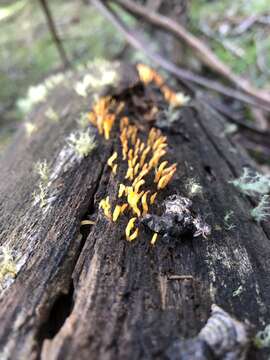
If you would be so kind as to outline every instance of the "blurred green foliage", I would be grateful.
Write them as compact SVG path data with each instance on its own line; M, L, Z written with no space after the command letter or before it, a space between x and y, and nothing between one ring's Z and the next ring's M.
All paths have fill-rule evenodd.
M45 77L62 69L62 63L48 28L45 18L38 1L19 0L15 1L1 1L0 8L0 88L0 146L6 143L7 139L16 127L16 123L23 117L16 105L19 99L25 97L30 86L40 83ZM124 48L124 41L120 34L93 8L86 5L81 1L67 0L47 1L67 55L74 65L90 61L95 58L103 57L109 59L114 57Z
M219 58L231 67L234 72L242 75L246 75L258 86L269 86L270 80L270 23L269 19L270 15L270 5L269 0L240 0L236 1L228 0L214 0L210 1L202 0L190 1L190 18L193 31L201 36L204 35L208 44L209 44ZM250 21L252 22L255 17L258 19L245 29L245 25Z

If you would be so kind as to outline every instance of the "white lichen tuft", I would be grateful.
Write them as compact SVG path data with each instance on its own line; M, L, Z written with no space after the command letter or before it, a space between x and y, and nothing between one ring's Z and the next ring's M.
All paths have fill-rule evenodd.
M254 173L249 169L244 167L244 171L242 176L241 177L229 182L231 183L236 187L243 193L247 195L262 195L267 194L270 190L270 176L261 174L257 173L259 172Z
M225 127L223 132L220 137L222 137L222 138L226 136L227 135L231 135L237 132L238 130L238 126L235 124L227 124Z
M185 93L179 92L177 93L176 94L176 105L177 103L176 107L183 106L187 104L190 100L190 97L185 95L183 94Z
M201 196L203 192L203 188L202 187L196 180L197 179L192 178L190 179L189 179L186 185L186 186L188 193L189 197L200 196Z
M79 157L83 158L88 156L96 146L96 144L94 138L89 129L85 130L80 130L75 132L70 135L67 141L69 145Z
M31 122L27 122L24 124L26 133L29 138L33 133L35 133L37 130L37 126Z
M231 230L237 226L232 222L232 220L234 216L234 212L232 210L228 210L230 211L227 211L224 217L224 223L225 229L229 231L230 230Z
M55 122L55 123L59 121L59 117L56 111L51 107L50 107L46 110L45 115L50 121Z
M263 348L270 347L270 324L268 324L265 328L264 330L258 332L255 337L254 341L254 345L258 348Z
M38 186L38 190L34 191L33 195L35 203L39 203L41 208L46 206L47 204L47 199L46 201L49 181L49 168L46 160L42 161L44 162L39 161L34 165L34 169L35 173L39 175L40 180Z
M35 165L34 168L36 173L40 176L40 178L44 183L48 183L49 177L49 168L46 160L42 161L38 161Z
M252 208L251 215L254 220L255 218L255 221L259 222L267 220L270 216L270 196L267 195L263 195L258 205L253 210Z
M5 288L6 282L7 282L11 279L15 278L17 274L17 271L15 261L15 257L12 250L7 246L1 246L0 249L0 288Z
M52 90L55 86L59 84L63 81L65 77L63 73L59 73L46 78L44 82L35 86L31 86L28 90L26 97L18 100L17 105L20 111L26 114L30 111L31 111L34 106L35 105L42 102L45 102L46 99L50 90Z
M115 70L111 68L105 68L101 73L100 71L100 75L88 74L85 75L82 80L78 82L74 85L74 89L79 96L86 97L87 95L88 89L91 87L95 89L98 89L104 86L113 84L113 83L117 81L118 76Z

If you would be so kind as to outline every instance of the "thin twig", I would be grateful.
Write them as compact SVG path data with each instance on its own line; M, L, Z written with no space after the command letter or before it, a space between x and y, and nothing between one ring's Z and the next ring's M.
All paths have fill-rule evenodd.
M71 66L60 38L57 32L56 26L55 26L52 15L46 0L39 0L42 8L44 12L47 22L49 30L51 33L52 38L54 42L59 53L61 59L65 68Z
M270 94L267 92L253 87L249 82L249 81L234 74L230 68L225 64L200 40L175 21L165 16L156 13L135 2L128 0L109 0L120 5L124 9L135 16L139 17L152 24L169 32L179 39L183 40L190 47L198 54L202 62L207 65L224 77L230 80L235 85L240 88L245 92L257 98L262 99L269 103L270 103Z
M268 102L257 99L252 96L233 89L234 88L227 87L215 81L209 80L190 71L179 67L164 58L159 54L155 53L146 46L143 41L138 39L137 34L134 30L130 30L122 21L114 11L105 4L99 0L90 0L90 2L123 34L128 42L135 48L141 51L154 62L181 80L189 81L227 96L238 100L248 104L262 108L270 112L270 105Z

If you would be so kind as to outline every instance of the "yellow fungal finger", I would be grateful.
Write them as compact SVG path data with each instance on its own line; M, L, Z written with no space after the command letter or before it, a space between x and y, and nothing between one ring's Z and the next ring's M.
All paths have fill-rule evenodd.
M157 188L160 189L162 189L166 187L166 186L169 182L173 176L176 170L176 168L174 168L171 172L161 177L161 179L159 180Z
M126 203L122 205L121 208L121 213L122 215L128 206L128 204Z
M132 134L131 139L132 146L133 145L135 145L137 138L137 133L138 129L136 127Z
M147 166L147 164L145 164L146 166L147 167L143 168L139 175L138 175L136 179L138 180L136 182L140 181L144 176L148 174L149 170ZM135 185L133 182L133 186Z
M134 168L134 176L136 176L139 170L140 166L140 165L138 162Z
M139 151L140 153L144 150L145 146L145 143L141 143Z
M111 219L111 213L110 209L111 207L109 201L109 196L107 196L106 199L103 199L100 201L99 208L102 208L105 216L110 219Z
M117 152L114 152L108 160L107 163L110 167L114 167L113 166L114 159L115 161L118 155Z
M115 114L108 114L103 121L104 133L105 138L107 141L110 137L110 133L112 128L115 121Z
M126 185L120 184L119 186L118 197L121 198L125 192L126 187L124 186Z
M140 166L142 167L144 165L145 161L146 158L151 149L151 147L149 146L143 150L140 161Z
M114 164L112 168L113 175L114 174L118 173L117 172L117 169L118 165L116 164Z
M162 177L163 176L169 173L173 170L176 170L177 164L178 163L175 163L173 164L169 167L164 169L162 173Z
M143 216L147 214L149 209L147 202L147 196L150 191L148 189L148 191L144 193L141 199L143 211Z
M135 193L138 193L141 186L145 184L145 180L141 179L143 180L138 181L135 185L134 189Z
M128 159L131 160L133 159L133 149L130 149L128 152Z
M121 207L120 205L116 205L116 206L113 212L113 222L115 222L117 220L121 213Z
M152 205L154 202L156 198L157 194L157 192L156 192L150 196L150 204Z
M134 226L136 219L136 217L134 217L130 219L126 227L125 234L126 232L126 238L128 239L130 235L130 233Z
M122 117L120 121L120 129L121 131L125 129L124 128L128 126L129 125L129 121L128 117Z
M140 198L142 195L142 193L138 194L139 193L134 192L132 188L130 188L129 187L128 192L127 200L134 213L138 216L141 214L137 204L140 199Z
M154 233L151 239L151 243L150 241L151 245L154 245L157 239L158 234L156 233Z
M125 178L126 179L128 179L133 180L133 176L134 178L133 173L133 168L128 168Z
M149 167L151 168L156 167L161 157L163 157L166 153L166 151L164 150L159 151L161 152L155 152L153 156L149 162Z
M138 155L136 155L132 160L132 167L135 167L136 164L138 159Z
M159 137L155 142L152 147L153 150L155 150L159 148L159 146L164 146L164 144L166 148L167 144L166 146L166 139L167 141L166 137Z
M157 183L162 175L162 173L165 167L167 166L168 162L169 161L163 161L159 166L156 172L154 182Z
M147 85L148 84L153 81L154 77L154 73L152 69L146 65L144 64L138 64L137 66L137 70L139 74L140 81Z
M138 237L138 231L139 233L138 227L129 237L127 240L130 241L132 241Z

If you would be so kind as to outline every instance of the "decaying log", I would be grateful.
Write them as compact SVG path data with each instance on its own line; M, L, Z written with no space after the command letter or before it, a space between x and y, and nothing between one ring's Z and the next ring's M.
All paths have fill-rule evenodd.
M136 70L120 64L116 69L118 75L112 87L89 89L87 97L79 96L74 89L74 83L81 81L81 74L70 76L55 87L45 101L34 109L27 120L33 126L21 129L0 161L0 245L9 255L9 267L2 279L0 315L0 359L7 359L158 359L177 358L177 354L171 355L176 343L183 339L191 339L199 334L210 315L211 304L215 303L241 322L248 321L257 332L270 322L270 253L269 228L256 224L251 218L252 200L241 194L229 181L241 175L243 166L255 167L242 149L224 135L225 120L204 104L194 101L178 110L177 119L172 123L166 110L167 105L158 90L152 86L145 87L138 81ZM128 115L138 117L142 123L159 126L168 138L170 161L178 164L176 174L159 199L160 204L168 195L176 194L191 198L189 183L196 181L201 187L201 192L192 198L192 205L212 227L212 233L207 237L182 237L166 243L159 237L154 247L150 243L150 235L141 225L138 239L128 243L125 238L126 216L115 223L108 220L98 207L99 201L108 195L113 197L123 172L121 160L116 175L112 174L107 164L108 157L119 147L118 134L115 129L108 142L91 127L97 146L86 158L79 157L69 143L70 135L78 130L80 113L90 111L97 95L107 92L126 103ZM42 185L42 176L35 173L35 163L46 160L48 168L46 187ZM267 359L267 352L250 347L247 359ZM146 117L146 109L152 104L158 107L158 112L153 119ZM233 214L230 226L223 220L230 210ZM93 218L95 224L80 226L80 221ZM46 116L50 107L58 116ZM90 72L96 76L99 70L92 68Z

